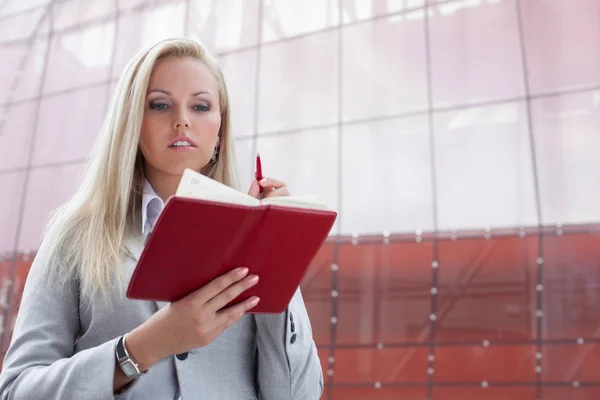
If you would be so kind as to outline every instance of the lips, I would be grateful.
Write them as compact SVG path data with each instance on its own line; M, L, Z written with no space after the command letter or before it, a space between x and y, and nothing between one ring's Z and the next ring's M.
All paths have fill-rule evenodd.
M196 144L190 139L184 136L182 136L175 138L168 147L175 148L196 147Z

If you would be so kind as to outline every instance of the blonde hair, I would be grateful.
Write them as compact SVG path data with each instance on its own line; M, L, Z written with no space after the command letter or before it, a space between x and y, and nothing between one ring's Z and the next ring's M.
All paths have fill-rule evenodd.
M141 229L140 212L142 191L144 182L143 157L138 148L149 79L156 64L169 57L189 57L203 61L211 70L218 84L221 116L217 159L208 163L201 172L206 175L229 186L237 187L234 164L234 157L230 130L229 103L226 85L221 71L213 57L197 42L186 39L169 39L160 42L134 56L128 64L118 82L116 90L80 185L70 201L55 211L48 223L42 248L38 255L49 279L58 278L60 283L72 279L79 281L81 295L88 298L98 294L106 299L115 278L122 289L121 265L125 251L125 239L137 229Z

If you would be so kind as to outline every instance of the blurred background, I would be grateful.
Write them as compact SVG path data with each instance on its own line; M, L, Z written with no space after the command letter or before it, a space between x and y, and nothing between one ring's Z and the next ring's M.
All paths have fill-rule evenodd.
M80 177L119 75L132 54L162 38L184 36L202 41L220 60L230 91L237 158L243 189L249 185L255 151L261 152L265 173L285 180L294 194L316 194L339 212L338 222L302 283L327 386L323 399L591 400L600 398L600 59L600 0L54 0L0 0L0 311L3 355L7 348L27 271L40 243L45 220L52 208L69 199Z

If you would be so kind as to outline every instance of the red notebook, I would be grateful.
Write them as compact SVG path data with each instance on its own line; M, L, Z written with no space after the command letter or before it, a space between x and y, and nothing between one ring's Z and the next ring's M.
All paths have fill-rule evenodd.
M191 170L186 170L175 196L169 199L149 236L129 284L127 294L128 298L171 302L178 300L219 276L237 267L248 267L250 274L256 274L260 277L259 283L245 292L228 305L234 304L254 295L260 297L260 302L249 313L280 313L285 310L309 266L326 239L338 214L310 198L294 197L268 198L262 201L237 191Z

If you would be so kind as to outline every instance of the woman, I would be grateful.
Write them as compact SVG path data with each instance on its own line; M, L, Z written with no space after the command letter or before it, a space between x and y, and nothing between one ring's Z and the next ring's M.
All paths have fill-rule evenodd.
M235 186L227 91L222 75L213 58L197 43L183 38L161 42L134 57L119 80L116 93L82 182L72 200L54 214L39 252L31 268L13 334L0 377L1 399L170 399L247 400L318 399L322 391L322 373L307 313L299 289L282 315L258 315L246 314L260 299L252 298L225 309L221 308L258 281L259 277L247 275L246 269L236 269L218 278L179 301L168 304L126 299L124 292L145 239L167 198L173 194L185 168L191 168L227 185ZM261 185L265 196L288 195L285 185L273 178L251 183L249 194L257 196Z

